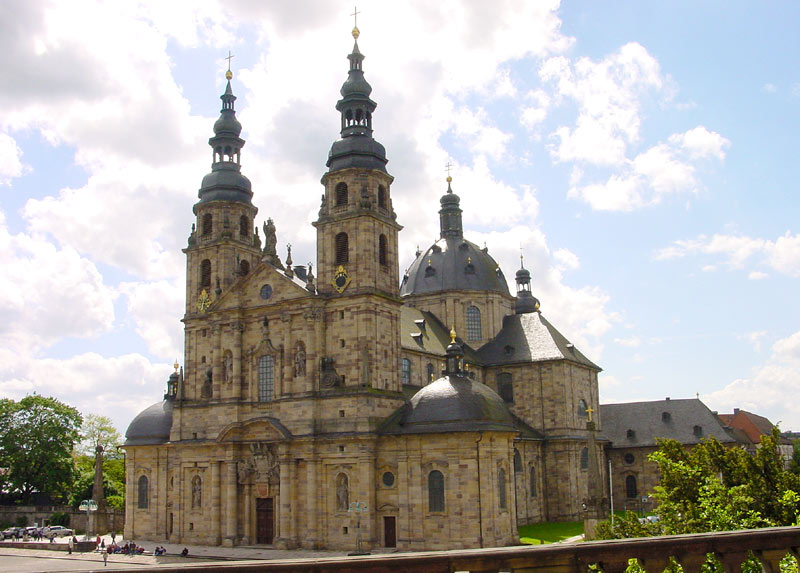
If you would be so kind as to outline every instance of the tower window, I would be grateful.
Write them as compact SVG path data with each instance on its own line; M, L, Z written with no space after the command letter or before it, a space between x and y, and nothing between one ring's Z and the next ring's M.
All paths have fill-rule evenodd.
M514 473L518 473L522 471L522 463L521 456L518 450L515 447L513 461Z
M466 337L468 341L476 341L481 339L481 314L479 309L474 306L469 306L466 310Z
M411 384L411 363L409 359L403 358L401 362L401 379L403 384Z
M498 471L498 487L499 509L507 509L506 480L506 474L504 469L500 468Z
M378 207L381 209L387 209L386 191L385 187L379 184L378 189Z
M250 226L248 218L244 214L240 218L239 227L239 231L240 237L245 238L249 237L249 232Z
M348 204L348 189L347 184L342 182L337 185L335 189L335 206L340 206Z
M537 488L536 487L536 476L535 467L531 465L529 472L529 481L530 497L536 497Z
M432 382L434 378L434 368L432 363L427 363L426 369L427 375L427 380L428 382Z
M272 356L264 355L259 358L258 367L258 401L263 402L272 401L274 396L274 360Z
M580 399L578 402L578 408L577 410L578 416L582 417L586 417L588 416L586 400Z
M442 472L434 470L429 473L428 480L429 506L429 512L444 512L445 508L444 487L444 478Z
M207 236L211 235L213 230L212 223L213 219L211 214L205 214L202 219L201 232L202 236Z
M589 448L584 448L581 450L580 459L580 469L584 470L588 469L589 460L588 449Z
M510 373L504 372L497 374L497 383L498 393L502 399L506 402L512 403L514 401L513 392L513 387L512 374Z
M244 260L243 259L240 263L240 274L243 276L248 274L250 270L250 266L248 261Z
M210 289L211 283L211 263L209 259L205 259L201 262L200 269L200 290L205 289Z
M378 254L379 264L383 266L388 265L387 258L387 240L385 235L381 234L379 237L379 245Z
M138 494L137 505L139 509L147 509L149 505L149 494L148 490L149 488L148 478L142 474L138 481Z
M343 232L337 234L335 238L335 260L336 264L346 264L349 260L349 244L348 235Z

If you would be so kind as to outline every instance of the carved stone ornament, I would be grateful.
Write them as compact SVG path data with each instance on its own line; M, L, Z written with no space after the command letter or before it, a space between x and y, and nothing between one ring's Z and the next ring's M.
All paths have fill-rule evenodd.
M323 388L331 388L340 385L341 379L335 369L335 360L331 357L326 357L321 359L321 374L320 383Z
M255 482L268 483L271 485L275 485L279 484L280 478L280 464L277 453L275 450L275 445L263 442L258 442L250 445L250 456L244 460L238 463L239 482L244 483L251 475L255 475Z

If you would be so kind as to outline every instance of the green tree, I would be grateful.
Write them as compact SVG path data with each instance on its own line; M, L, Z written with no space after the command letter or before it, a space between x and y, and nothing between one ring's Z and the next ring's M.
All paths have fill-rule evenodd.
M73 447L78 440L82 417L78 411L54 398L45 397L34 394L27 396L18 402L8 399L0 399L0 467L7 469L7 486L11 492L19 494L24 503L30 503L33 493L42 492L56 498L63 498L68 494L74 478Z
M107 459L120 457L116 446L122 443L122 439L120 434L115 427L111 419L106 416L91 414L87 414L84 418L81 428L81 441L76 449L77 453L93 457L95 456L95 449L97 445L101 445L104 449L104 457Z

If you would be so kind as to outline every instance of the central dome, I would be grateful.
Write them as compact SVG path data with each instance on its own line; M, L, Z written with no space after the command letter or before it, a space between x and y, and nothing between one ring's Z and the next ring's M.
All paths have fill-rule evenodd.
M400 290L401 296L415 295L457 290L491 291L509 295L507 282L497 262L483 249L462 237L446 237L438 240L423 253L419 254L404 276Z

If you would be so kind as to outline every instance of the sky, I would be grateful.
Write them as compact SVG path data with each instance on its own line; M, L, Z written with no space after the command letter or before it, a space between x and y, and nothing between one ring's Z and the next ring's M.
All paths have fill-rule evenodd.
M785 430L800 430L800 299L800 252L798 130L800 123L800 3L730 1L440 1L383 2L364 0L358 4L359 45L375 102L374 135L387 149L394 205L400 225L401 271L438 237L438 199L446 191L445 164L452 163L453 190L461 197L466 238L487 248L512 278L522 253L544 316L599 366L600 403L698 397L713 410L745 409L767 417ZM258 226L270 216L277 228L280 255L290 242L295 263L315 262L315 228L327 153L339 130L337 102L352 48L353 4L333 1L12 1L0 3L0 295L0 397L19 399L32 392L60 399L84 412L109 416L122 433L137 412L160 400L175 359L182 364L185 255L198 189L213 160L207 141L218 114L229 50L238 118L243 125L242 171L253 183Z

